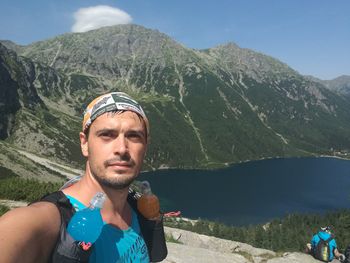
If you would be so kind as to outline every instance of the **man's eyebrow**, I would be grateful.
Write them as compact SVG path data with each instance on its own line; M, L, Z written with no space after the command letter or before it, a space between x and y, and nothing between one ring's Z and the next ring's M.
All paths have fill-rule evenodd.
M116 130L111 128L103 128L98 130L94 133L98 135L103 133L107 133L116 132Z
M102 128L98 130L94 133L98 135L100 134L107 133L115 133L119 132L115 129L111 128ZM145 133L142 129L131 129L125 132L128 133L136 133L142 135L142 136L146 136Z

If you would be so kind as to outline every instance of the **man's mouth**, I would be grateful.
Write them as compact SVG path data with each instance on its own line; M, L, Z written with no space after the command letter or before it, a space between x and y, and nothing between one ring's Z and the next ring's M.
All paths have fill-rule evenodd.
M131 167L131 164L126 162L112 162L114 163L110 163L106 166L117 167Z
M122 169L126 169L131 168L134 166L134 163L132 159L130 157L127 161L126 159L124 160L121 158L112 158L114 159L110 159L104 162L106 168L107 167Z

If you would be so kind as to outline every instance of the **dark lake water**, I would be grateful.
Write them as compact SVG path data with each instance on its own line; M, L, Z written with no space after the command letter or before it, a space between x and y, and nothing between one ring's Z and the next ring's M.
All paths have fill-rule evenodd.
M350 161L331 158L290 158L286 159L271 159L244 163L235 165L228 168L208 171L204 170L162 170L140 174L140 180L149 180L153 191L161 198L161 206L163 211L173 211L180 210L183 217L209 219L233 225L243 225L264 223L274 218L280 218L291 213L322 213L343 208L350 208Z

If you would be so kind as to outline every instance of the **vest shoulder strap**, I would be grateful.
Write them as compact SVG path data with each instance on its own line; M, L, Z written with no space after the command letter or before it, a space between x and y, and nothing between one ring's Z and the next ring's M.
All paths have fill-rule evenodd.
M39 200L41 201L45 201L50 202L56 205L60 211L61 215L61 217L64 221L65 224L68 224L69 221L75 212L75 211L72 205L69 200L66 196L62 191L57 191L50 194L48 194L44 196Z
M166 243L163 222L163 217L158 221L154 220L150 220L146 218L138 211L137 206L137 200L140 194L131 189L129 189L129 193L127 199L130 206L136 211L141 231L143 237L147 246L149 255L151 262L159 262L166 258L168 253Z

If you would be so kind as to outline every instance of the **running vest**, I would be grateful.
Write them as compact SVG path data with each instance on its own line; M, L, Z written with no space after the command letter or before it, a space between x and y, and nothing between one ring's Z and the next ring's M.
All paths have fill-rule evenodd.
M109 262L127 263L131 262L136 263L148 263L150 262L146 245L140 231L140 227L138 221L135 211L132 208L132 216L130 228L123 230L119 229L109 224L103 223L103 226L96 225L92 227L102 228L101 234L94 244L94 247L89 258L90 263L100 262L111 263ZM72 196L67 196L76 211L86 208L86 206Z
M90 249L86 251L81 248L78 244L66 231L68 223L75 211L71 203L64 193L60 191L49 194L43 197L40 201L46 201L54 203L59 209L61 216L61 224L58 239L54 248L49 262L56 263L89 262L90 256L92 260L96 257L98 257L99 245L97 241L96 244L97 248L96 253L93 249L95 245ZM128 202L135 212L133 212L133 218L138 221L139 229L142 235L143 241L141 237L136 237L134 244L120 259L121 261L113 261L116 262L125 262L123 260L130 260L128 262L135 262L129 257L133 255L135 249L140 249L142 255L143 245L145 242L149 257L150 262L158 262L163 260L167 255L167 249L165 239L163 224L162 220L160 221L148 220L141 215L137 210L135 192L130 191L128 197ZM136 262L143 262L139 257ZM136 231L133 235L139 231L135 225Z

